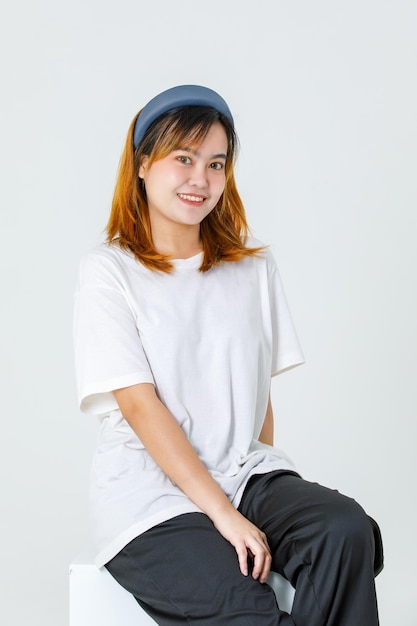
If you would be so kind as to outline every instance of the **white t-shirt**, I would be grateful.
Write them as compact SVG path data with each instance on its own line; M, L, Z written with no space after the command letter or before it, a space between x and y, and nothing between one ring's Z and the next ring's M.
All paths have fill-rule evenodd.
M81 263L75 310L75 358L80 410L100 417L101 423L98 445L93 464L91 490L91 508L94 534L97 544L96 564L101 567L139 534L173 516L200 510L158 467L121 414L111 391L138 383L154 383L159 397L180 424L200 458L236 507L250 476L278 469L295 469L284 452L257 441L266 412L271 376L302 363L303 358L274 260L269 251L237 262L226 262L203 273L198 271L202 258L201 253L188 259L174 261L175 271L171 274L151 271L116 245L104 244L88 254ZM253 248L261 243L250 238L246 244Z

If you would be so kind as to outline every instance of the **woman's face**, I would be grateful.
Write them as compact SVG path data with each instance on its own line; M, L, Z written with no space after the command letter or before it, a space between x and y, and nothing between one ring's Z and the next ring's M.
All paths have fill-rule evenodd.
M203 141L197 145L187 146L181 146L163 158L153 162L147 168L147 160L145 156L139 168L139 176L144 180L152 229L155 234L158 228L177 228L181 225L186 226L198 226L216 205L224 189L225 183L225 168L228 144L225 130L219 122L214 122Z

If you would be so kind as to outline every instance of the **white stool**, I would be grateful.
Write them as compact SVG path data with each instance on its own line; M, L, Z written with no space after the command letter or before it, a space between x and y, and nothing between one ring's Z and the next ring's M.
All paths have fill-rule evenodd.
M120 586L105 568L98 569L93 562L93 555L91 549L86 549L71 563L69 571L70 577L70 626L121 626L154 626L155 622L143 610L130 593ZM290 584L279 575L272 572L267 582L274 588L280 608L285 611L290 612L294 595L294 591Z

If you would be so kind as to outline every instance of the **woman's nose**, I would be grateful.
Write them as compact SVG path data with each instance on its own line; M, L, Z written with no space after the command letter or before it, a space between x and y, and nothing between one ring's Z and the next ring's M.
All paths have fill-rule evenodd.
M207 186L207 171L205 166L201 166L195 165L190 173L189 181L191 185L201 187Z

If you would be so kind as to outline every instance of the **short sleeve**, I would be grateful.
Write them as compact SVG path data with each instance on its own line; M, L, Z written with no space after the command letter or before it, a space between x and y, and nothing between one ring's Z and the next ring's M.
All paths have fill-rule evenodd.
M119 407L111 391L139 383L154 383L152 373L142 346L133 312L129 306L123 287L123 278L116 262L102 254L92 252L80 264L79 280L75 295L74 334L75 366L79 405L83 412L96 415L103 415Z
M272 331L272 368L271 375L273 376L304 363L304 358L288 305L279 272L274 258L268 250L267 255L268 271L269 297Z

